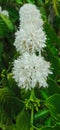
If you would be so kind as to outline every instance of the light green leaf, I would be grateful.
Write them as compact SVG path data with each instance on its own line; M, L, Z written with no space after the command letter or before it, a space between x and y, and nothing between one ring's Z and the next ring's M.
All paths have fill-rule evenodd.
M9 31L13 31L14 29L13 25L9 18L4 15L0 14L0 17L6 25L9 30Z
M16 0L16 3L21 4L23 4L22 0Z
M49 113L49 110L40 110L42 111L38 111L35 115L34 118L37 119L38 119L45 116Z
M45 0L45 4L48 4L49 2L49 0Z
M27 112L23 109L19 115L17 117L16 129L19 130L30 130L30 118Z

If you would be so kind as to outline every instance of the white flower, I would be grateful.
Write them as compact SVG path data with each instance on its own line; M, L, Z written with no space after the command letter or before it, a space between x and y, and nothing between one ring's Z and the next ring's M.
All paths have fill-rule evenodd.
M25 4L20 8L19 12L20 18L20 23L21 27L25 28L25 26L29 25L30 23L30 25L34 24L34 26L36 26L38 28L42 26L43 24L43 20L42 20L40 11L37 9L35 5L31 4Z
M26 5L22 6L19 13L20 13L20 27L19 32L18 30L15 34L15 38L16 36L14 44L17 50L18 51L22 54L23 52L28 51L30 54L30 52L33 53L36 51L37 51L41 52L42 48L43 48L47 45L45 44L46 40L46 35L43 29L43 22L41 18L41 15L39 11L36 7L35 5L29 4L24 4Z
M2 14L8 17L9 17L8 11L4 10L3 11L0 5L0 14Z
M17 31L16 35L15 33L16 37L14 44L18 52L19 51L21 54L26 51L33 53L36 51L37 51L41 52L42 48L43 48L47 45L45 44L46 40L46 36L44 31L40 28L39 30L35 30L35 28L29 28L28 26L27 30L23 29L20 29L20 31Z
M30 55L30 54L26 52L27 53L25 53L16 60L14 62L13 72L12 70L13 74L13 77L18 84L19 87L21 88L30 89L35 87L37 83L39 83L39 87L44 87L48 86L47 82L47 78L48 74L49 74L53 73L50 71L50 63L44 60L44 58L39 56L36 56L34 53Z

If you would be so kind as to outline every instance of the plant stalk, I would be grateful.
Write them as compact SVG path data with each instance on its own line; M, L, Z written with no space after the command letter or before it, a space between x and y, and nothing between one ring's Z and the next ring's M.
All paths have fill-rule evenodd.
M59 15L56 3L56 0L53 0L53 5L55 12L57 16Z
M31 126L32 130L34 130L33 126L34 122L34 107L32 102L31 114ZM33 99L35 95L34 93L34 89L32 89L31 92L31 98Z
M34 120L33 122L34 118L34 106L32 106L31 111L31 127L33 126Z

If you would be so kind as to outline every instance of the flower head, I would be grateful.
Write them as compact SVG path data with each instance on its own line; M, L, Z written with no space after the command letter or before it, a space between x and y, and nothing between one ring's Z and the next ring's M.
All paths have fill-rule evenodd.
M0 14L2 14L8 17L9 17L8 11L4 10L3 11L0 5Z
M19 12L20 16L20 24L19 31L16 32L15 35L16 36L14 44L16 46L17 52L18 50L21 54L24 53L26 51L30 53L30 52L33 53L36 51L37 51L41 52L42 48L43 48L47 45L45 43L46 41L46 35L43 29L43 21L41 17L41 15L39 11L36 7L35 5L30 4L26 4L22 6Z
M20 24L21 26L20 27L24 28L28 26L26 25L33 25L35 28L35 25L37 29L38 28L39 29L43 24L43 20L42 20L40 11L37 9L35 5L29 4L25 4L20 8L19 12L20 18Z
M45 87L48 86L47 82L47 78L48 74L49 74L53 73L50 71L50 63L44 60L44 58L39 56L36 56L34 53L30 55L30 54L26 52L27 53L25 53L16 60L14 62L13 73L13 77L18 84L19 87L21 88L30 89L35 87L37 83L39 83L39 87L43 87L41 86Z

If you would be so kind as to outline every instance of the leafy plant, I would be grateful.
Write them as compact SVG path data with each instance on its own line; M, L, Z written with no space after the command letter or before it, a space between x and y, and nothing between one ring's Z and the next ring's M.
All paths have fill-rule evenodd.
M7 17L4 15L0 13L0 129L3 130L59 130L60 128L60 7L59 9L60 4L60 0L44 0L38 0L40 1L34 0L0 0L0 4L2 8L3 9L8 11L9 13L9 17ZM19 14L18 12L21 6L26 3L30 3L35 4L40 11L41 11L42 17L44 21L44 29L46 32L47 38L46 45L47 45L43 52L42 53L46 60L48 60L51 62L51 66L53 73L53 75L49 76L48 79L48 84L49 84L48 88L38 88L38 84L37 83L36 87L32 93L30 91L20 90L17 85L17 84L12 77L12 73L13 61L19 56L19 52L17 52L15 48L13 42L14 44L15 34L16 30L18 30L19 20ZM52 17L51 16L51 11L53 12ZM52 19L52 22L49 22L51 21ZM50 21L49 20L50 17Z

